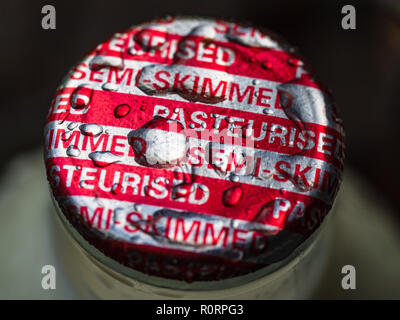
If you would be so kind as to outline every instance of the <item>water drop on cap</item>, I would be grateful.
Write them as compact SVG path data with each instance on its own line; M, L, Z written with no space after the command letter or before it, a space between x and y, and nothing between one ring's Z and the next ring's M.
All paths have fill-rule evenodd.
M109 82L102 84L102 89L106 90L107 91L117 91L118 89L118 85L114 83L110 82Z
M241 187L239 186L234 186L224 191L222 199L222 201L224 205L229 207L234 206L238 204L242 197L243 191Z
M99 151L97 152L93 152L89 154L89 158L93 161L94 165L98 166L99 167L104 167L120 161L121 157L112 153L108 151L104 151L104 152Z
M96 137L100 135L103 131L103 130L102 126L95 124L84 124L79 127L80 130L84 135Z
M67 148L66 153L67 155L71 157L79 157L81 153L80 149L77 147L73 145L71 145Z
M126 104L120 104L122 105L118 105L114 110L114 116L117 118L122 118L128 115L130 111L130 106Z
M272 63L268 61L262 63L262 67L265 69L270 70L272 69Z

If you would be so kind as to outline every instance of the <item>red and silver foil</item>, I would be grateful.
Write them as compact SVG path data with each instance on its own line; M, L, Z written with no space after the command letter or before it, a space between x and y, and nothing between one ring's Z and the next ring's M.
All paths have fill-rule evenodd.
M109 257L130 268L147 274L190 282L226 279L249 273L283 260L316 231L331 208L341 180L344 154L344 134L341 121L329 93L315 79L308 66L292 47L271 33L237 23L208 19L168 17L133 27L101 44L70 71L56 92L50 108L45 129L45 159L48 179L55 199L68 221L88 242Z

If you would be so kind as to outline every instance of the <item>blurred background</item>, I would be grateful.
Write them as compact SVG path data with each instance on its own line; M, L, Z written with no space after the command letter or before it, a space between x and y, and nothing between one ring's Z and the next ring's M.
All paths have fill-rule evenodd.
M7 174L7 162L17 155L27 151L40 148L42 141L42 130L49 105L56 88L67 71L88 51L117 31L125 29L134 24L168 14L209 16L225 18L234 18L268 28L281 35L290 43L296 46L311 63L320 79L331 88L343 118L346 132L346 164L371 186L376 199L388 204L393 210L386 210L400 231L400 199L399 193L400 170L395 166L400 157L400 106L399 102L400 66L400 0L329 1L293 0L268 1L244 0L189 0L183 1L139 0L52 1L2 0L0 7L0 39L2 44L0 52L1 86L0 105L1 131L7 135L1 140L0 157L0 176ZM41 25L41 9L46 3L56 7L56 30L42 30ZM341 26L341 8L349 3L356 8L356 30L343 30Z

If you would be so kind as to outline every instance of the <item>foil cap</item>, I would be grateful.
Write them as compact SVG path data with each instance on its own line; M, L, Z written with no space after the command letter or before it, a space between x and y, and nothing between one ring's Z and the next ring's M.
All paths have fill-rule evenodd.
M271 32L233 22L201 18L167 17L132 27L99 45L71 70L55 93L45 127L45 159L48 178L55 200L69 223L87 242L108 257L129 268L149 275L188 282L227 279L250 273L283 261L318 229L333 204L342 177L344 152L344 133L341 121L330 94L315 78L308 65L292 47Z

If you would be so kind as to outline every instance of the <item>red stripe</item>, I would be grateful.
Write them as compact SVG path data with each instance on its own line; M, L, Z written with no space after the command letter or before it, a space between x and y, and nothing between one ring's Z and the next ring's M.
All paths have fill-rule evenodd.
M224 116L243 118L243 122L238 121L237 125L243 126L253 120L254 136L259 137L261 133L263 122L268 124L265 136L261 141L254 141L254 147L259 150L266 150L291 155L299 155L325 161L334 165L341 170L344 166L341 158L343 141L340 133L329 127L311 123L303 123L305 129L313 132L316 137L301 138L299 125L288 119L238 110L220 108L205 104L186 102L179 102L162 98L139 96L125 93L109 92L94 90L90 103L93 107L89 108L88 112L82 115L70 114L66 117L66 113L70 108L70 101L63 107L66 112L54 114L50 112L47 122L62 120L66 120L74 122L91 123L102 125L133 129L140 128L153 118L153 112L156 105L167 107L169 111L168 117L179 116L173 111L177 108L181 109L184 113L187 134L191 137L202 138L200 131L190 130L191 116L194 112L199 111L205 112L208 117L197 116L206 123L206 129L210 131L212 135L203 137L203 139L211 141L219 134L214 133L213 126L216 119L210 115L214 113ZM276 136L269 142L272 124L285 127L287 131L284 142ZM127 116L120 118L114 117L114 109L120 104L128 104L132 110ZM319 152L317 146L320 136L330 144L322 147L331 154ZM303 150L298 147L305 145L305 139L313 140L315 146L308 150ZM246 138L241 139L232 139L232 144L246 145ZM227 129L229 124L225 119L220 121L220 130ZM74 88L65 88L57 94L71 94ZM290 137L293 129L295 133L294 140ZM279 133L281 129L276 127L275 132ZM50 108L54 109L54 102ZM199 124L195 124L198 129Z
M59 176L62 184L52 188L55 197L76 195L115 199L122 201L137 202L146 204L183 210L261 223L271 225L294 232L307 235L317 227L329 209L327 205L320 200L304 194L289 192L282 193L277 190L254 185L233 182L223 179L218 179L193 175L178 175L174 172L161 169L131 166L120 164L113 164L107 167L101 168L94 166L92 161L66 157L47 159L46 164L49 180L55 174ZM150 191L157 195L161 193L155 189L151 183L157 177L167 178L170 186L174 179L205 185L209 190L209 199L203 204L194 204L189 197L182 198L184 202L172 200L172 189L168 186L166 196L161 199L154 198ZM283 198L290 201L290 208L293 209L302 201L306 209L304 217L288 222L291 210L281 213L278 218L271 217L275 198ZM241 200L234 206L225 206L223 200L227 190L234 186L239 186L242 191ZM140 182L137 183L138 194L133 194L133 187L128 187L123 194L121 182L125 173L133 173L139 176ZM118 193L101 190L98 186L101 170L105 170L105 180L104 185L109 188L113 187L115 171L119 171L121 175L117 183L120 183ZM81 173L84 168L97 169L97 171L88 174L94 178L86 183L94 186L92 190L80 187ZM74 169L71 186L65 187L68 171L63 165L82 166L82 170ZM201 199L203 194L200 188L194 194L195 199ZM143 182L144 176L148 176L150 182L147 187ZM319 216L315 217L314 210L319 210ZM53 171L53 166L58 166L59 170ZM309 228L310 221L315 225ZM317 223L312 219L318 219Z
M99 237L97 232L86 225L75 215L65 210L67 218L74 227L89 243L99 249L104 254L126 266L147 274L189 282L196 281L206 281L226 279L256 271L267 265L249 262L241 260L234 260L219 256L212 255L201 252L192 252L162 247L143 244L136 244L114 239L110 239Z
M304 73L299 79L295 79L298 66L299 57L291 53L275 49L245 46L234 42L213 41L212 43L220 47L229 49L235 51L235 59L234 63L228 66L223 66L214 62L206 62L196 59L197 55L190 59L174 58L170 58L169 47L168 47L166 56L162 56L159 50L153 55L146 51L141 55L132 55L128 53L129 45L129 38L134 36L138 29L127 31L126 39L121 40L121 51L110 50L110 41L104 43L97 50L92 53L107 56L119 57L125 60L138 61L144 61L165 64L172 64L172 63L215 70L223 71L230 74L284 83L291 82L315 88L321 88L318 84L311 80L311 75ZM148 34L155 36L165 36L170 41L191 40L195 43L196 49L208 39L200 36L184 36L152 30ZM136 41L133 48L140 50L140 45ZM265 63L270 64L271 68L265 67Z

